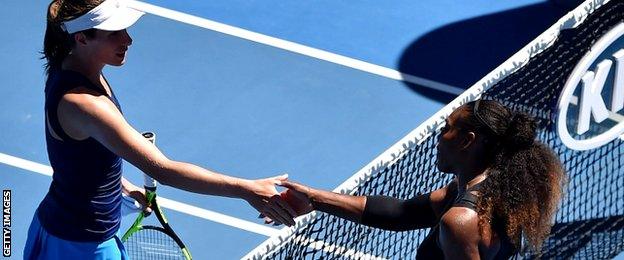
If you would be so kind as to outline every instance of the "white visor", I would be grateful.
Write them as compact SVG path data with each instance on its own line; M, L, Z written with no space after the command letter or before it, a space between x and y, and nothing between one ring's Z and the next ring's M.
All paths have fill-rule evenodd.
M135 23L144 13L128 5L128 1L122 0L106 0L85 14L77 18L62 23L62 28L70 34L76 32L93 28L108 31L116 31L126 29Z

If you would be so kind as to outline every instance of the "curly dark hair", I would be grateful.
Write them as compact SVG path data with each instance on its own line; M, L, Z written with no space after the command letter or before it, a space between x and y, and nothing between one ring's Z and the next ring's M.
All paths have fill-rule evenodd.
M512 111L497 101L489 100L481 100L468 103L464 107L467 113L463 123L476 132L484 135L485 139L486 163L488 167L487 177L479 190L480 194L477 204L477 212L479 216L479 225L481 233L486 226L503 229L510 240L518 250L523 236L526 240L531 249L537 252L548 235L567 179L562 165L557 155L547 146L536 139L537 124L535 119L526 114Z

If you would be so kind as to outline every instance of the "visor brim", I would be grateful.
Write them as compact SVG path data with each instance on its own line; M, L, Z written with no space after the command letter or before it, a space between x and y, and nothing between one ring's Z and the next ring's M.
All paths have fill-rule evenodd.
M93 27L100 30L109 31L117 31L125 29L131 26L138 21L141 16L145 14L144 12L128 7L124 7L117 11L114 15L110 17L105 21L98 25Z

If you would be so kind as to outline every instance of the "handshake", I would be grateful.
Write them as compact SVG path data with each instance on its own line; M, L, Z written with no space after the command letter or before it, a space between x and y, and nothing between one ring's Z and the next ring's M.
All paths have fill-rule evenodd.
M311 197L312 189L304 185L287 180L287 175L280 176L256 181L260 188L265 184L271 184L273 190L273 194L262 199L261 203L256 203L252 200L247 199L248 202L261 213L259 218L263 218L266 224L278 225L283 224L290 226L295 225L294 218L304 215L314 210ZM275 185L287 188L287 189L279 193L275 190Z
M271 224L278 225L283 224L290 226L295 225L294 218L308 213L314 210L312 203L311 194L315 190L304 185L288 181L288 174L279 176L254 180L238 179L236 189L230 189L238 191L233 195L242 198L246 201L259 212L261 213L259 218L263 218L266 224ZM122 183L123 197L121 210L123 216L143 211L148 215L152 210L148 205L145 194L145 190L136 186L122 178ZM277 191L276 186L288 188L281 193Z

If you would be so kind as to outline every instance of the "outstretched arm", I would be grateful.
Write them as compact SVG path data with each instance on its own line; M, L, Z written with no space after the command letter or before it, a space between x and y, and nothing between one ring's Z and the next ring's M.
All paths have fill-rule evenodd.
M286 181L280 185L289 188L281 194L300 216L314 210L318 210L355 222L374 227L390 230L401 231L435 226L443 208L442 204L447 201L447 190L448 186L428 194L420 195L408 200L403 200L385 196L353 196L315 189L294 182Z
M114 153L120 156L161 183L167 185L193 192L206 194L244 199L260 212L282 223L290 225L294 224L293 218L294 212L280 197L275 187L288 177L282 176L258 180L250 180L233 177L203 168L192 164L171 160L164 155L138 132L128 124L120 112L108 98L86 88L77 88L65 94L60 103L58 109L59 120L64 130L72 137L85 138L92 137Z
M336 193L322 190L314 189L298 183L285 181L280 185L289 189L282 192L282 196L296 211L298 215L306 214L313 210L319 210L354 222L361 223L364 210L366 203L366 196L355 196Z
M429 227L433 227L436 223L436 218L434 213L430 204L429 194L423 194L407 200L403 200L386 196L371 196L367 197L367 201L362 220L362 224L389 230L398 231L410 230Z

